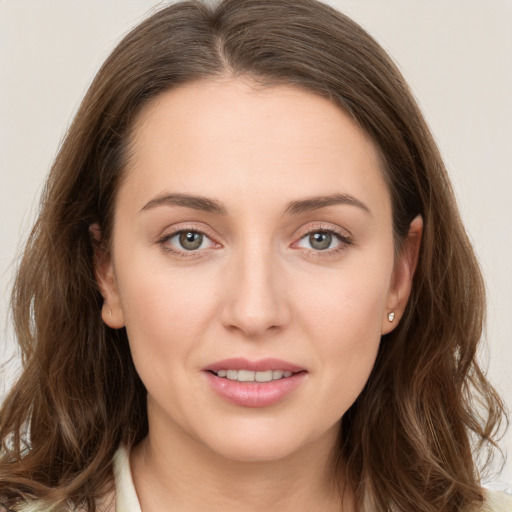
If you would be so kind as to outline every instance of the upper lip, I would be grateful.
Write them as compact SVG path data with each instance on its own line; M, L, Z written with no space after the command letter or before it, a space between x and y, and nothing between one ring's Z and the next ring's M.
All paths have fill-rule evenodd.
M283 360L274 358L267 358L256 360L251 360L244 358L229 358L210 364L203 369L206 371L211 371L216 372L220 370L246 370L257 371L278 370L289 371L294 373L306 370L304 368Z

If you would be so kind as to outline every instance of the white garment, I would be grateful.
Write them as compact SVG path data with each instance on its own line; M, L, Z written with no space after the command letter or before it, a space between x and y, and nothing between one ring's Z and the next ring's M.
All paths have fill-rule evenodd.
M116 497L116 503L115 512L141 512L141 508L138 499L133 482L130 467L129 458L129 454L127 450L124 446L121 446L114 455L113 462L113 467L115 479Z
M120 447L116 453L113 460L116 490L116 505L115 512L142 512L134 486L131 473L129 459L129 454L125 447ZM501 492L486 490L486 498L485 502L478 512L512 512L512 496L506 494Z
M114 455L113 462L115 481L115 512L142 512L134 486L130 468L129 454L125 447L120 447ZM497 491L485 490L485 502L479 510L474 512L512 512L512 496L502 492ZM50 512L52 510L38 502L30 502L20 508L18 512ZM6 511L5 510L0 503L0 512ZM107 510L111 510L109 505Z

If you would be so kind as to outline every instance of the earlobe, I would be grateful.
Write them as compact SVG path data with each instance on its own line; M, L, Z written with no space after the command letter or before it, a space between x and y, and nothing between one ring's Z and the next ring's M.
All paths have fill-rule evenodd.
M382 335L389 333L397 326L407 304L411 291L413 278L417 266L420 250L423 227L423 220L421 215L417 215L412 221L410 225L408 234L405 240L395 263L391 284L388 295L387 307L383 316L381 332Z
M124 327L124 317L111 256L111 253L104 248L101 243L101 229L97 223L93 223L89 228L94 250L94 274L101 294L104 300L101 315L104 323L115 330Z

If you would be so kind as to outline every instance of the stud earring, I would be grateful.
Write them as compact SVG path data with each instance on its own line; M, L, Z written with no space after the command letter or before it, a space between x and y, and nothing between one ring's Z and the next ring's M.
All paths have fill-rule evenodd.
M395 312L391 312L388 314L388 318L389 322L393 322L395 317Z

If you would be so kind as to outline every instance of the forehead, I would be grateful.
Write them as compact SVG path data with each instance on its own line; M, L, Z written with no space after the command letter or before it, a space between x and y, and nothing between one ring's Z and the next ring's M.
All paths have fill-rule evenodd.
M128 168L128 182L141 198L165 192L169 188L188 193L200 193L206 196L265 194L292 200L297 196L343 192L364 196L372 202L387 203L389 198L375 146L351 118L327 99L293 86L258 87L245 79L221 79L191 83L161 94L144 107L136 121L132 136L131 158Z

